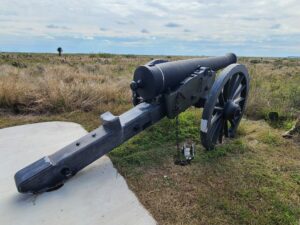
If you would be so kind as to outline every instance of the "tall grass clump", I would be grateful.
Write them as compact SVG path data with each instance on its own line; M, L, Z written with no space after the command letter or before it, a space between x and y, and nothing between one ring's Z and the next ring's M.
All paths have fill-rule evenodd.
M94 111L101 112L109 110L115 113L118 113L128 108L130 104L131 95L128 87L131 75L131 71L126 68L136 63L129 59L125 60L120 60L120 65L114 64L112 61L108 62L98 58L90 58L85 56L83 57L76 57L77 61L73 59L74 57L68 58L61 60L58 58L54 65L50 59L48 63L37 63L27 62L29 65L25 68L21 68L15 67L7 63L0 64L0 108L14 113L20 113L24 114L31 113L37 114L46 113L53 113L70 112L78 110L85 111Z
M246 64L251 77L249 97L247 105L246 115L253 119L267 119L270 112L276 112L279 114L279 118L284 120L295 119L300 111L300 60L278 59L266 59L261 61L261 63L253 62L249 59L242 59L240 62Z

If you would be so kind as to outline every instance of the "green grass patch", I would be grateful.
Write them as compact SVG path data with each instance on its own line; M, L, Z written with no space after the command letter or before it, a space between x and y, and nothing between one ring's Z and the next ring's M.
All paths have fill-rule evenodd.
M247 149L247 147L245 143L240 139L236 139L232 140L228 143L221 145L217 146L214 150L208 151L201 155L201 159L205 161L212 161L221 157L228 156L231 154L240 154L244 153Z
M270 130L266 130L268 131L261 132L261 134L259 138L260 141L264 143L274 147L279 146L283 144L283 140L282 139L279 135L275 133Z
M157 124L149 128L145 131L129 140L124 144L112 151L109 155L117 166L122 169L124 167L128 168L141 167L148 167L160 165L171 156L175 155L176 148L174 147L176 142L176 133L175 128L176 124L175 120L164 119ZM197 113L192 110L184 113L179 118L180 122L179 131L179 141L182 141L188 138L198 142L199 134L199 127L195 125L195 120L200 120L195 117L197 117Z

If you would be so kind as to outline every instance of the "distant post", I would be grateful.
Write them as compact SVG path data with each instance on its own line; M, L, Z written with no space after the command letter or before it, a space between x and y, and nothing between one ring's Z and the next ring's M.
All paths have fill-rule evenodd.
M57 48L57 49L59 56L61 56L63 51L64 50L60 47Z

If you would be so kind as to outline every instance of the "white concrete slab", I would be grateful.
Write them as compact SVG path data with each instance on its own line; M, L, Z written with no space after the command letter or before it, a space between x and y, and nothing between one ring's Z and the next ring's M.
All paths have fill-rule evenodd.
M149 213L139 202L134 193L130 191L124 179L116 170L107 156L103 157L87 167L66 183L61 189L51 192L35 195L18 193L13 178L16 171L38 159L45 155L50 154L87 133L79 124L64 122L48 122L0 129L0 225L38 225L44 224L59 225L95 225L99 224L116 225L151 225L156 223Z

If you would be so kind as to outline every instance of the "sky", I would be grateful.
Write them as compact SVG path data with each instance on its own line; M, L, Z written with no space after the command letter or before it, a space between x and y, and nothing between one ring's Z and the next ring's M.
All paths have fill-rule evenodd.
M200 0L174 0L170 1L156 0L108 0L28 0L24 1L18 0L0 0L0 52L46 52L55 53L58 46L63 48L64 53L104 53L159 55L222 55L228 52L233 52L241 56L300 56L300 0Z

